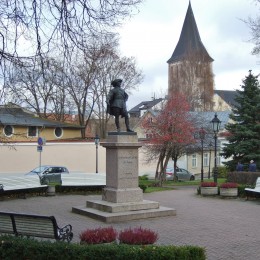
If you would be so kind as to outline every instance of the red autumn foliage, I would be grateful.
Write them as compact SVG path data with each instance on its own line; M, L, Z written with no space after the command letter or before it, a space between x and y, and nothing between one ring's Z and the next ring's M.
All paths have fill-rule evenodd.
M151 136L150 143L157 145L168 143L174 144L178 144L178 146L190 144L190 143L194 142L193 131L194 133L194 128L193 124L190 119L189 112L189 106L186 100L185 96L179 93L171 97L167 102L164 108L155 119L152 123L150 119L143 122L143 126L146 130L146 134L147 133Z

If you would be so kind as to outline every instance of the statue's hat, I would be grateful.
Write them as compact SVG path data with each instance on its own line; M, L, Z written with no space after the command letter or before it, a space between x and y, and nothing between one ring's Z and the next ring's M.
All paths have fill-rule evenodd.
M112 81L111 84L113 86L117 85L121 83L122 83L122 79L116 79Z

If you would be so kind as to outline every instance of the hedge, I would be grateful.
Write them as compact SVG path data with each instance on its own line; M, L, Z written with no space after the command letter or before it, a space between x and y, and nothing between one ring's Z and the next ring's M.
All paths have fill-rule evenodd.
M156 245L138 246L119 244L82 245L75 243L70 244L63 242L39 241L39 240L9 236L0 236L0 259L6 260L7 259L14 259L47 260L49 259L54 260L58 259L69 260L79 260L86 259L97 260L99 259L106 260L104 259L123 260L129 259L134 260L158 260L163 259L168 260L172 259L189 260L206 260L205 249L197 246L172 246Z
M260 177L260 172L239 172L233 171L235 172L229 172L227 176L227 182L234 182L239 184L250 185L255 185L256 181L257 178Z

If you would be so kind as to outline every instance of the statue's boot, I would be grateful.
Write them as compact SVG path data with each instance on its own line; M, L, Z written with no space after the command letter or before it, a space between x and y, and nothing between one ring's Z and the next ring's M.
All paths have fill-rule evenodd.
M129 124L129 119L127 116L125 119L126 128L127 132L134 132L134 131L130 129Z
M117 132L120 132L120 126L119 121L119 117L116 117L115 119L116 129L117 127Z

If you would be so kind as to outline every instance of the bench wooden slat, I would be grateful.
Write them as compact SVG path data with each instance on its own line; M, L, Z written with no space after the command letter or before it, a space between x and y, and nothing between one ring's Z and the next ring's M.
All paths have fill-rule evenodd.
M57 231L58 226L57 228L56 221L55 222L53 218L44 218L33 216L16 215L14 216L15 220L17 233L22 235L31 236L35 236L58 239L58 233L54 231L56 230Z
M59 228L56 221L55 217L51 216L45 216L33 215L14 213L0 212L0 233L6 233L13 234L17 236L32 236L36 237L49 238L59 240L66 240L70 242L73 236L72 229L71 225L66 225L65 227Z
M11 217L7 215L4 215L0 217L0 232L12 234L13 232L13 225Z

